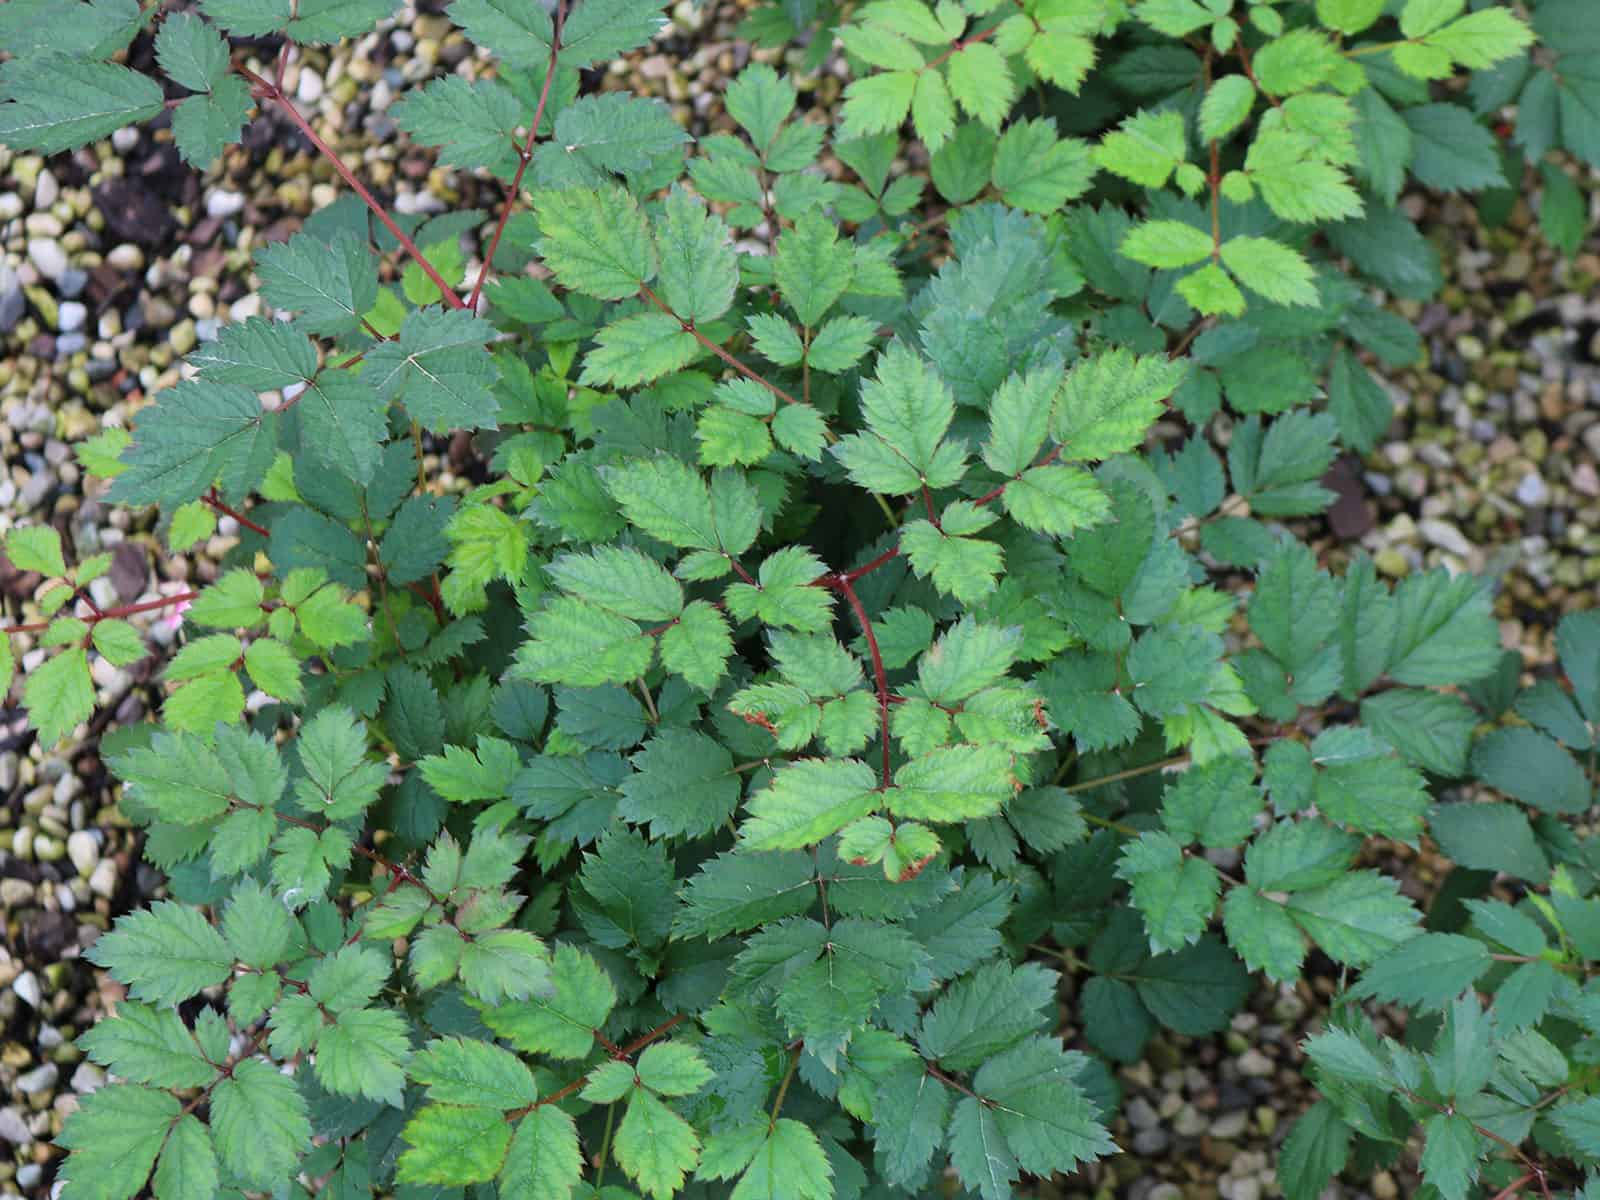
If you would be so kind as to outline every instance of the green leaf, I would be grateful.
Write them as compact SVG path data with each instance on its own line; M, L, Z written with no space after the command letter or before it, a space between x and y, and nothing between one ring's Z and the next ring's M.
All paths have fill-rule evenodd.
M640 1084L663 1096L689 1096L700 1090L712 1077L713 1072L693 1046L683 1042L658 1042L645 1049L635 1064L634 1072Z
M689 139L661 100L614 92L582 97L561 109L555 119L553 140L537 147L533 156L538 183L545 187L599 186L611 182L617 173L632 178L647 175Z
M1339 1117L1333 1106L1326 1099L1320 1099L1295 1121L1280 1150L1277 1166L1278 1180L1287 1200L1316 1200L1331 1180L1343 1170L1349 1156L1352 1130ZM1342 3L1348 12L1355 3L1367 3L1369 0L1320 0L1319 11ZM1374 11L1382 8L1382 0L1377 0Z
M614 300L634 296L657 272L659 260L644 216L632 196L619 187L609 185L594 191L580 188L536 192L533 202L542 236L537 251L563 286L600 299Z
M1170 361L1163 355L1137 356L1119 347L1084 359L1072 367L1058 397L1052 419L1052 434L1063 446L1062 458L1068 462L1101 460L1137 447L1144 439L1152 423L1161 415L1164 403L1182 381L1188 368L1181 362Z
M48 579L67 574L67 560L61 555L61 535L51 525L20 525L5 536L5 554L16 571L37 571Z
M288 953L299 932L295 922L278 899L257 882L248 879L240 881L229 900L223 919L223 930L229 947L240 962L260 970L268 970L279 964Z
M814 869L808 856L798 853L756 855L734 852L721 854L704 865L689 881L682 894L685 904L674 920L674 937L714 939L736 931L774 924L783 918L806 912L815 900Z
M162 391L156 402L138 413L134 441L122 458L127 469L115 478L106 494L107 502L136 505L158 503L170 509L194 499L220 480L230 497L251 491L264 476L276 449L277 417L264 411L256 394L238 386L192 381Z
M380 558L391 584L403 585L425 578L443 563L451 549L446 529L457 510L450 498L420 495L410 497L400 506L380 544Z
M1246 850L1245 867L1246 878L1251 885L1264 891L1295 892L1334 883L1342 877L1359 849L1359 839L1321 820L1280 821L1254 840Z
M579 382L590 387L630 387L651 381L684 368L699 352L698 343L675 316L660 312L644 312L610 323L598 333L595 346L586 358Z
M1235 887L1228 892L1223 903L1224 925L1228 941L1250 969L1262 971L1269 978L1280 983L1293 983L1299 979L1306 949L1303 934L1282 906L1251 889Z
M198 910L168 900L120 918L112 930L97 940L85 955L127 986L133 999L159 1004L175 1004L229 977L235 960L222 937Z
M1057 139L1053 118L1037 118L1013 122L998 141L990 179L1007 204L1024 211L1049 215L1087 191L1096 171L1089 143L1077 138ZM927 71L925 77L938 79L936 72Z
M185 1114L171 1129L157 1165L153 1181L154 1194L160 1200L209 1200L217 1194L219 1177L217 1155L206 1127L193 1114Z
M968 42L948 59L946 69L950 92L966 112L990 128L998 130L1016 97L1017 86L1005 58L995 46L986 42Z
M1441 1010L1465 990L1492 965L1487 948L1478 940L1457 934L1424 933L1389 951L1368 966L1351 994L1433 1010Z
M606 975L589 956L570 946L558 946L550 963L550 995L533 995L518 1002L484 1008L483 1019L493 1031L527 1054L549 1054L550 1058L579 1059L594 1045L594 1030L603 1026L616 1002L616 991Z
M1311 266L1300 252L1271 239L1243 236L1232 238L1222 244L1220 252L1223 264L1250 290L1277 304L1315 307L1320 301Z
M662 30L666 23L659 0L587 0L588 7L578 7L564 25L560 61L565 66L579 68L616 58L624 52L643 45ZM515 11L516 6L504 0L492 0L497 6Z
M518 1122L500 1178L501 1200L566 1200L580 1179L584 1163L573 1118L552 1104L535 1108Z
M1181 843L1198 842L1210 848L1231 848L1243 844L1254 830L1254 817L1261 812L1264 797L1255 783L1255 763L1247 756L1229 755L1189 769L1173 784L1168 787L1162 799L1162 812L1164 827Z
M1011 1194L1010 1184L1023 1172L1045 1177L1056 1171L1071 1172L1080 1164L1110 1153L1115 1146L1078 1081L1089 1060L1079 1053L1064 1051L1057 1039L1040 1037L1007 1050L984 1064L971 1079L974 1096L963 1097L957 1104L950 1128L952 1160L963 1182L978 1189L986 1200L1001 1200ZM1003 1158L996 1155L990 1129L1006 1152Z
M1590 1096L1577 1101L1561 1104L1552 1110L1551 1119L1564 1136L1584 1155L1600 1154L1600 1097Z
M813 584L828 569L805 546L788 546L774 553L763 561L757 573L757 587L742 582L731 585L726 592L727 611L737 620L743 621L753 616L770 625L807 632L816 632L826 628L832 617L832 599L828 589Z
M1494 730L1479 740L1472 752L1472 768L1475 775L1486 784L1530 805L1552 813L1577 813L1585 811L1592 802L1593 790L1583 769L1569 752L1552 739L1530 728L1519 726Z
M317 353L313 342L291 324L252 317L223 326L215 340L203 344L186 359L204 375L218 383L231 383L257 390L281 389L311 380L317 372Z
M157 59L163 71L175 81L192 91L208 91L228 69L229 56L228 45L207 23L192 14L178 13L162 22L155 44Z
M654 738L632 760L635 771L623 784L617 814L635 824L649 823L653 837L691 836L704 837L729 820L737 804L741 788L732 757L726 748L701 733L684 730L666 730Z
M1068 537L1078 530L1100 524L1110 515L1110 501L1089 472L1080 468L1054 464L1029 469L1008 484L1002 495L1002 501L1009 515L1025 528L1057 537Z
M1296 893L1285 903L1290 915L1331 958L1348 965L1363 966L1419 932L1419 916L1409 900L1399 893L1394 882L1370 871L1357 871L1327 885Z
M404 1063L411 1053L405 1019L393 1009L359 1008L339 1012L332 1022L321 1030L317 1038L315 1068L317 1079L323 1088L336 1095L357 1096L395 1106L400 1104L405 1084Z
M1401 114L1413 136L1414 152L1411 169L1416 179L1428 187L1444 191L1474 191L1505 185L1499 150L1492 133L1475 119L1465 107L1448 103L1436 103L1406 108Z
M788 764L776 772L770 785L750 797L746 803L746 817L739 829L742 844L749 850L799 849L815 844L876 809L881 802L871 768L856 760L802 759Z
M299 324L313 332L324 334L346 333L359 327L364 314L372 308L378 293L377 267L366 244L351 233L343 232L326 242L303 232L285 242L270 244L258 251L255 261L263 298L272 306L299 312Z
M457 76L446 76L406 92L389 110L396 123L420 144L442 148L437 160L443 165L472 168L481 166L502 179L512 178L519 164L515 131L525 118L516 95L500 81L489 79L470 82Z
M1199 135L1206 142L1223 140L1244 122L1253 108L1256 97L1255 87L1246 75L1228 75L1214 82L1207 91L1199 112Z
M918 668L918 683L926 697L938 703L953 706L1002 679L1015 661L1021 648L1022 630L1016 627L1001 627L982 623L964 616L922 655Z
M734 650L726 619L708 601L696 600L687 605L674 624L660 635L661 664L667 669L680 675L694 687L709 694L726 673L728 659Z
M68 1192L101 1200L127 1200L140 1192L170 1128L180 1114L179 1102L166 1092L135 1084L119 1083L101 1088L83 1097L56 1142L70 1151L62 1173Z
M618 547L598 547L588 553L562 555L544 569L562 588L578 595L588 602L624 617L651 622L670 621L683 611L683 591L678 582L660 565L636 550Z
M679 320L703 323L724 315L733 302L738 279L738 263L727 226L721 217L710 213L704 203L677 186L669 194L664 206L664 216L657 226L657 240L660 252L660 295Z
M1586 203L1577 185L1567 174L1554 164L1546 162L1539 165L1543 186L1539 210L1540 227L1546 238L1569 258L1577 253L1587 228Z
M407 1072L411 1079L425 1086L430 1100L443 1104L479 1105L506 1110L531 1105L539 1096L530 1068L513 1054L490 1043L461 1036L433 1040L411 1060Z
M1146 833L1127 845L1117 866L1117 876L1130 884L1133 905L1142 913L1152 952L1173 951L1195 942L1208 926L1217 898L1220 880L1215 869L1206 860L1183 856L1181 845L1166 833Z
M770 1129L754 1126L754 1135L762 1139L749 1158L749 1166L732 1193L732 1200L832 1200L835 1194L834 1169L817 1136L808 1126L785 1117L772 1123ZM706 1174L706 1162L711 1150L709 1142L701 1161L701 1175Z
M883 797L897 816L940 823L971 820L994 815L1016 790L1012 755L1004 746L994 744L942 746L911 760L894 773L894 788Z
M531 638L518 649L516 671L519 677L543 683L562 683L577 687L592 687L607 683L628 683L644 674L653 659L655 644L634 621L613 614L579 600L563 597L549 601L527 624Z
M1425 1180L1439 1191L1446 1200L1465 1200L1478 1176L1478 1161L1487 1149L1470 1119L1463 1115L1440 1113L1428 1118L1424 1123L1425 1142L1420 1164Z
M646 1090L638 1089L629 1097L626 1113L617 1128L612 1151L619 1166L652 1200L667 1200L682 1187L685 1176L695 1166L699 1156L699 1139L687 1121Z
M305 811L336 821L358 814L374 801L388 774L388 764L367 760L367 728L350 709L341 706L332 706L322 710L303 726L296 744L307 777L297 782L295 797Z
M500 1111L490 1108L430 1104L422 1108L407 1122L402 1135L408 1147L398 1156L396 1182L460 1187L490 1180L500 1171L511 1141L511 1129Z
M812 209L798 219L792 228L779 237L773 257L774 277L785 299L804 326L814 326L849 286L854 272L854 253L851 243L839 241L837 226L820 211Z
M363 375L386 401L402 401L411 416L429 430L442 433L458 429L495 428L500 405L492 389L499 378L499 368L484 344L497 334L488 322L464 311L429 307L415 310L406 317L397 340L385 342L367 352Z
M48 155L77 148L105 137L125 126L150 119L162 110L165 99L156 80L122 66L55 55L42 54L11 60L0 78L0 142L17 152L31 151Z
M1142 111L1123 121L1117 130L1104 136L1094 155L1099 166L1142 187L1160 188L1186 156L1187 150L1183 118L1177 112L1157 113Z
M847 140L874 134L893 132L903 123L912 106L914 94L918 87L919 74L911 71L888 71L855 78L845 88L840 135ZM932 128L938 129L938 121L931 120Z
M945 510L941 528L926 520L909 521L901 530L901 548L919 577L932 579L938 589L965 604L975 603L995 590L997 576L1003 564L1003 551L994 543L955 534L957 528L984 527L993 517L966 502L956 501ZM953 522L951 510L958 507L962 525Z
M86 653L81 646L75 646L51 657L27 674L23 692L23 701L41 744L55 746L94 711L95 691L89 670Z
M158 1009L131 1002L120 1003L114 1016L103 1017L80 1037L78 1044L90 1057L125 1081L167 1088L204 1087L217 1077L218 1069L206 1061L189 1030L173 1009Z
M1119 253L1134 261L1160 269L1180 268L1209 258L1214 250L1210 234L1184 222L1172 220L1148 220L1132 228L1120 243Z
M292 1176L302 1155L310 1149L311 1131L307 1105L294 1080L261 1058L250 1058L236 1064L231 1075L217 1084L210 1097L210 1126L223 1166L240 1182L255 1190L269 1190L283 1179Z
M1312 752L1320 767L1315 782L1315 801L1323 816L1361 832L1411 839L1419 832L1429 800L1422 775L1390 752L1388 746L1357 725L1326 729L1312 744Z

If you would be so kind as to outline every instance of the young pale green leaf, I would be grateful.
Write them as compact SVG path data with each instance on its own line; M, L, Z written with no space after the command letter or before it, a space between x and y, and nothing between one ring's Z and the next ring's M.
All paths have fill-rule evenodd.
M1099 353L1073 366L1057 399L1052 419L1052 434L1063 446L1062 459L1071 462L1099 460L1132 449L1142 442L1148 430L1187 373L1186 364L1169 360L1163 355L1137 356L1121 348Z
M791 763L776 772L770 785L748 798L745 818L739 830L743 846L752 851L798 849L816 844L853 821L874 811L881 802L871 768L856 760L803 759Z
M668 1200L682 1187L686 1174L693 1169L699 1158L700 1141L691 1125L648 1090L636 1089L628 1099L627 1109L616 1131L612 1149L618 1164L651 1200Z
M1221 262L1250 290L1277 304L1313 307L1320 301L1311 266L1299 251L1272 239L1242 235L1225 241L1220 248Z
M490 1181L499 1172L509 1149L512 1131L502 1112L494 1108L431 1104L419 1109L407 1123L402 1134L406 1147L398 1157L395 1179L400 1183L433 1184L458 1187Z
M500 1194L504 1200L565 1200L579 1181L584 1163L573 1118L558 1107L547 1105L535 1108L518 1122L500 1177Z
M644 216L633 197L621 188L610 184L597 190L573 188L535 193L534 206L542 236L538 252L563 286L600 299L615 300L633 296L657 274L658 256Z
M1173 269L1191 265L1210 257L1213 252L1213 242L1210 234L1184 222L1171 220L1150 220L1133 227L1123 239L1119 247L1120 254L1131 260L1160 269Z

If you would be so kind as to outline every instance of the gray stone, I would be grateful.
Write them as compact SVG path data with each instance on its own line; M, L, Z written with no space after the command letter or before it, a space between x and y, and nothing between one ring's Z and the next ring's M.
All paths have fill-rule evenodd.
M54 1087L59 1077L59 1069L55 1063L48 1062L16 1078L16 1086L21 1093L29 1096L48 1091Z
M12 989L16 994L20 998L31 1007L37 1008L42 1000L42 990L37 976L31 971L25 971L12 982Z
M1141 1130L1132 1138L1132 1148L1135 1154L1145 1157L1154 1157L1162 1154L1170 1147L1171 1135L1164 1129L1154 1128Z
M0 1108L0 1138L15 1145L27 1145L34 1139L21 1113L14 1107Z
M62 296L68 299L76 299L83 291L87 284L89 278L88 273L78 268L70 267L62 273L58 283L58 290Z
M1522 477L1515 490L1515 496L1518 502L1527 507L1541 507L1549 502L1549 487L1539 473L1530 471Z
M83 350L87 344L87 337L83 332L64 333L56 340L56 353L58 358L66 358Z
M1422 537L1430 544L1451 554L1464 558L1471 556L1474 551L1474 547L1455 525L1441 519L1423 519L1417 523L1417 528Z
M1124 1113L1130 1123L1136 1130L1152 1128L1159 1124L1159 1117L1156 1111L1146 1099L1136 1096L1125 1106Z
M99 841L95 834L88 830L76 830L67 837L67 853L80 875L87 877L98 863L100 858Z
M58 279L68 268L67 254L53 238L34 238L27 243L27 254L29 259L44 277L53 281Z
M79 1064L69 1082L72 1091L80 1095L90 1094L106 1084L106 1073L93 1064L85 1061Z
M61 333L71 333L82 329L87 317L87 307L80 302L68 300L61 303L58 307L58 315L57 328Z
M1275 1069L1272 1061L1256 1047L1249 1047L1238 1057L1237 1066L1240 1073L1247 1077L1264 1078L1271 1075Z
M30 1162L18 1168L15 1178L18 1185L25 1190L37 1186L43 1176L43 1166L36 1162Z
M1232 1139L1237 1138L1244 1133L1248 1125L1248 1113L1244 1108L1221 1114L1210 1124L1210 1132L1212 1136L1222 1139Z

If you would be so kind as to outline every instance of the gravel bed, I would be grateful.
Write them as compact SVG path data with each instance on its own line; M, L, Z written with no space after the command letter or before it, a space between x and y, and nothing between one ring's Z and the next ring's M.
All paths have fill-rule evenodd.
M341 194L336 176L289 124L269 114L205 176L184 167L165 131L125 130L86 151L49 160L0 152L0 533L21 521L53 523L80 557L111 550L115 567L90 590L102 607L149 600L212 578L237 533L229 517L194 555L170 556L150 514L107 508L84 482L73 447L107 427L124 426L152 394L180 379L179 358L224 325L262 311L248 268L254 247L289 236L304 217ZM1449 283L1435 303L1397 306L1422 332L1429 366L1388 373L1397 416L1371 455L1343 459L1329 478L1342 500L1317 534L1326 561L1336 565L1359 545L1393 578L1436 563L1504 577L1497 603L1503 638L1535 670L1549 666L1553 625L1563 611L1592 604L1600 567L1600 237L1568 262L1529 233L1537 219L1522 197L1501 229L1484 230L1472 205L1453 198L1428 210L1413 196L1414 213L1436 237ZM0 697L0 1197L49 1195L59 1154L49 1144L80 1097L106 1081L72 1043L121 993L80 955L116 916L161 894L160 874L138 863L137 841L118 809L93 741L45 752ZM1220 1038L1157 1037L1143 1062L1118 1072L1128 1100L1114 1130L1124 1153L1043 1194L1140 1200L1250 1200L1278 1195L1271 1166L1286 1126L1311 1099L1296 1048L1334 987L1330 978L1261 991ZM405 213L495 208L498 186L448 173L398 135L386 109L402 87L443 71L474 72L471 48L430 3L334 57L315 49L290 65L287 80L302 109L364 179ZM586 86L659 95L694 133L730 129L719 98L725 82L753 58L783 66L782 55L752 51L732 34L746 1L698 10L684 2L653 47L586 79ZM97 670L100 710L89 732L141 719L159 699L153 659L126 670ZM0 623L33 621L33 576L17 573L0 554ZM1362 1190L1333 1186L1330 1195L1388 1199L1414 1190L1414 1177L1377 1173ZM844 86L834 69L803 85L802 104L829 112ZM1433 864L1401 850L1407 890L1422 897L1434 881ZM163 611L142 618L158 647L174 641L178 619ZM43 655L25 640L17 648L24 671ZM141 66L152 52L142 37L131 60ZM1594 212L1600 199L1593 177L1584 183Z

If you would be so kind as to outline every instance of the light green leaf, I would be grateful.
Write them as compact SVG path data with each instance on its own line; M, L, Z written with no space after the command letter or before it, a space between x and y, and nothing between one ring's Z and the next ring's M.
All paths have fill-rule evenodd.
M637 1088L629 1098L626 1112L616 1131L613 1152L619 1166L652 1200L667 1200L681 1188L686 1174L694 1168L699 1156L699 1139L688 1122L648 1091Z
M877 782L870 767L856 760L803 759L788 764L776 772L771 783L746 801L746 817L739 829L742 842L750 850L800 849L817 843L880 806L881 800L875 790Z

